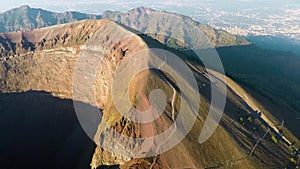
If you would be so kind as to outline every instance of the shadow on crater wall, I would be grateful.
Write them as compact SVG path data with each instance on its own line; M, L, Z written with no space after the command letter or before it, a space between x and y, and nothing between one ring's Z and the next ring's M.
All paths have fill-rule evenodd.
M73 101L68 99L62 99L54 97L49 93L37 91L28 91L30 92L18 93L0 94L0 160L1 168L14 169L24 168L39 169L54 169L66 168L79 169L90 168L90 164L95 146L93 142L85 133L80 125L73 107Z

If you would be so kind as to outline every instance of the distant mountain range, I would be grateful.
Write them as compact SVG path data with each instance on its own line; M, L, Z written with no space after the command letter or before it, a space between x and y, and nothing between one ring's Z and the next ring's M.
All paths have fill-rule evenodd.
M17 31L30 30L32 29L55 25L65 23L82 20L89 19L101 19L101 16L97 15L86 14L78 12L71 12L59 13L51 12L46 10L34 8L30 8L29 6L25 5L18 8L15 8L8 11L4 13L0 14L0 32L8 32Z
M211 44L217 47L224 46L232 46L250 44L246 39L230 34L223 30L217 30L207 25L197 22L186 16L178 14L162 11L158 11L148 8L141 7L133 9L125 13L123 13L116 11L107 11L102 14L104 15L98 15L86 14L78 12L74 12L56 13L41 9L31 8L28 6L21 6L21 7L10 10L4 13L0 14L0 32L25 31L38 28L76 21L91 19L99 19L104 18L111 19L119 23L135 29L143 33L147 33L151 32L151 36L155 36L154 38L159 40L163 43L173 46L179 42L171 38L179 35L184 37L182 39L194 39L192 32L195 27L198 27L207 37ZM175 17L182 21L179 25L174 26L174 23L169 19ZM157 34L163 32L165 35ZM192 25L192 27L186 26L187 25ZM164 16L171 16L169 18ZM185 43L184 41L179 43Z

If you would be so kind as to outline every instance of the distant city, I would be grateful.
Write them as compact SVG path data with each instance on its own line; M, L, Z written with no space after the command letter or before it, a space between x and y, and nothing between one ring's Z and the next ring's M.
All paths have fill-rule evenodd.
M288 7L284 7L282 8L268 8L262 9L258 8L248 9L243 11L231 12L226 11L222 10L217 10L213 12L207 10L203 10L201 14L195 15L194 14L194 18L203 22L206 22L213 27L218 28L224 29L229 32L237 35L250 36L274 35L279 36L283 36L291 38L300 40L300 9L292 9ZM207 19L202 19L204 15Z

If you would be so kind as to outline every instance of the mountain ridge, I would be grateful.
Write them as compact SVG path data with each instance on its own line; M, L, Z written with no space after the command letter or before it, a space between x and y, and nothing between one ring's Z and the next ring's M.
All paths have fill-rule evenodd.
M82 13L73 11L61 13L57 13L46 10L39 8L31 8L31 7L27 5L23 5L22 7L16 8L10 10L0 14L0 32L24 31L49 26L75 21L87 19L101 19L101 16L97 15L87 14Z
M38 8L31 8L25 5L8 11L0 14L0 32L20 31L24 31L42 27L82 20L87 19L99 19L104 18L111 19L130 27L134 28L131 22L127 24L120 20L128 20L127 15L131 15L133 17L132 21L136 20L142 24L147 24L147 20L138 21L137 15L138 16L146 15L150 12L158 14L175 16L181 20L188 20L189 24L192 24L197 27L202 31L203 31L213 45L217 46L230 46L251 44L246 39L230 34L223 30L217 30L205 24L201 24L198 22L193 20L189 17L184 15L162 11L157 11L153 9L149 8L141 7L135 8L124 13L117 11L106 11L101 15L84 14L79 12L74 12L56 13L45 10ZM142 28L136 27L136 29L142 33L146 30L142 30ZM151 33L155 34L157 28L151 29ZM170 38L165 41L172 41ZM151 19L156 22L155 18Z
M215 29L205 24L200 23L187 16L175 13L164 11L159 11L149 8L143 7L139 7L130 10L124 13L117 11L115 12L109 11L108 14L105 11L102 16L105 18L111 19L119 23L139 31L142 33L149 34L152 38L156 39L162 43L167 45L171 47L179 48L186 47L180 45L185 43L189 44L189 45L194 43L189 41L200 35L193 34L194 29L199 29L203 35L207 37L207 41L208 40L212 47L231 46L244 45L248 45L251 43L244 38L233 35L223 30L219 29ZM178 41L178 39L183 40L187 40L187 41ZM173 38L179 38L177 39L171 39ZM186 33L189 32L189 34Z

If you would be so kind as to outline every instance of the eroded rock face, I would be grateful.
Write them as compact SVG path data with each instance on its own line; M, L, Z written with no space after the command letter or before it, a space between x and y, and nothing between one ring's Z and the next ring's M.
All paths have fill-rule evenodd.
M86 21L74 23L47 28L40 29L30 32L22 32L3 34L1 35L6 41L0 44L5 44L9 43L14 44L21 43L25 37L33 46L32 50L26 50L23 46L8 48L7 50L14 53L12 55L2 56L1 67L0 71L2 79L0 89L1 92L7 92L33 90L42 90L51 92L62 97L72 98L72 79L75 66L79 56L90 55L94 55L102 60L97 65L98 72L95 73L97 76L96 82L97 98L102 109L106 101L104 98L107 98L113 72L122 57L122 49L128 49L127 54L133 52L138 48L142 48L146 44L134 38L129 39L125 39L121 42L122 36L113 32L123 32L112 27L125 30L116 24L103 27L110 21L106 20L101 21ZM97 35L97 40L91 38Z
M54 27L40 29L30 32L20 33L22 32L3 34L1 35L6 41L0 44L6 44L10 45L21 43L24 38L34 46L29 50L25 49L21 46L6 49L13 54L11 55L4 55L5 53L1 53L2 57L1 64L5 66L0 71L4 80L0 82L6 83L0 87L0 92L8 92L32 90L42 90L51 92L60 95L66 95L63 97L71 98L72 74L80 49L80 47L88 38L90 36L106 22L102 21L97 22L93 21L86 21L65 25L61 25ZM66 37L62 39L58 37ZM60 39L55 42L57 38Z

